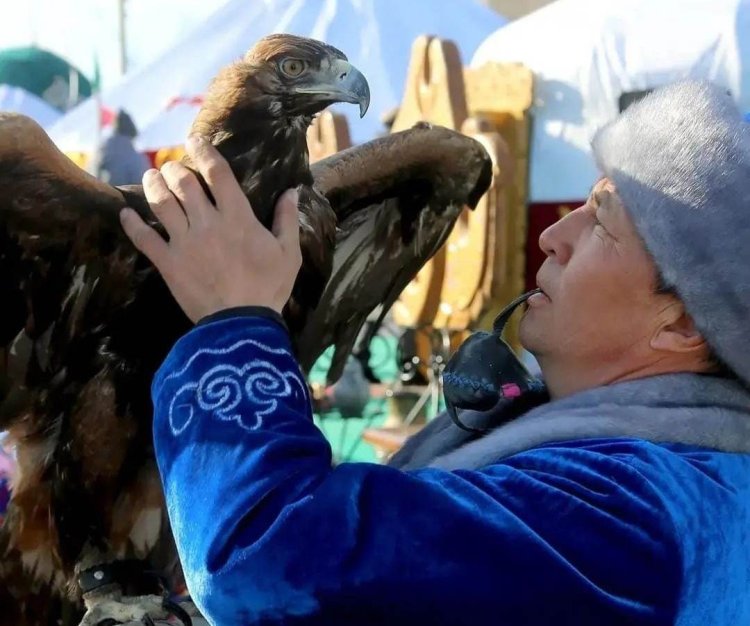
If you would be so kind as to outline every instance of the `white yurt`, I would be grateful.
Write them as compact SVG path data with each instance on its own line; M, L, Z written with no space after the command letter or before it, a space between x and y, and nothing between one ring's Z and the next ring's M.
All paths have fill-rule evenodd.
M125 76L117 85L101 94L100 103L92 99L73 110L49 130L53 140L65 151L89 152L98 142L100 117L108 121L115 110L124 109L131 114L140 133L137 144L140 149L150 151L182 144L198 109L206 87L221 67L240 58L253 43L267 34L285 32L323 40L345 52L351 62L365 74L370 84L372 96L370 111L361 121L355 108L343 106L336 109L348 116L352 139L357 142L373 139L382 129L380 116L399 103L414 39L424 33L451 39L457 43L467 63L481 42L491 33L506 23L505 19L477 0L453 0L446 2L425 0L229 0L196 30L150 64ZM100 116L100 105L106 115Z
M616 115L621 105L647 91L686 77L709 79L723 85L733 94L743 111L750 115L750 0L559 0L498 30L484 41L471 60L474 67L489 62L521 62L531 69L535 76L530 179L530 203L569 203L584 198L596 175L588 144L596 129Z

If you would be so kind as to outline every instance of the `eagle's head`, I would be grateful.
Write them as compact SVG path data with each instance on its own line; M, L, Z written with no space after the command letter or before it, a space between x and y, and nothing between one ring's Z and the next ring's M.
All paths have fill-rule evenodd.
M332 104L341 102L359 105L360 115L364 115L368 108L370 99L369 85L363 74L348 62L346 56L338 49L317 40L286 34L273 34L258 41L242 60L227 67L217 76L207 94L204 104L192 130L210 136L222 135L222 131L239 132L249 124L265 124L269 122L303 120L308 124L313 116Z
M331 46L316 40L285 34L278 34L263 38L246 54L244 62L250 70L248 78L256 88L255 93L265 93L275 103L270 113L283 116L314 115L333 103L344 102L360 105L360 116L364 116L369 106L370 94L368 83L362 73L349 63L344 53Z

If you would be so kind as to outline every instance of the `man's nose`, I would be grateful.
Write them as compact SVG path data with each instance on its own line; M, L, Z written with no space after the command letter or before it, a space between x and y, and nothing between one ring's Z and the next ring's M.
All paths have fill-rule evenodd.
M577 236L580 230L581 217L582 213L577 209L572 211L556 222L544 230L539 237L539 246L546 256L552 258L562 265L566 264L569 260L572 254Z

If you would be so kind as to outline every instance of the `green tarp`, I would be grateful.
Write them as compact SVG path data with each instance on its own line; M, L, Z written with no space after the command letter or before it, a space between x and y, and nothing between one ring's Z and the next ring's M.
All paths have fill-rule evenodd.
M0 50L0 83L21 88L39 97L55 108L63 112L68 110L92 94L92 86L89 80L76 68L59 56L36 47L22 47Z

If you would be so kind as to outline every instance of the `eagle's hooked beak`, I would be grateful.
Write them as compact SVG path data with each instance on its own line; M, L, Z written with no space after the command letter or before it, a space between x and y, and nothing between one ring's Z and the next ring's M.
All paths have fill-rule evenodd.
M329 66L320 70L310 77L312 81L304 86L296 87L299 93L313 94L331 102L343 102L355 104L359 104L360 112L360 117L364 117L369 107L370 99L370 92L367 80L359 70L349 63L341 59L335 59Z

